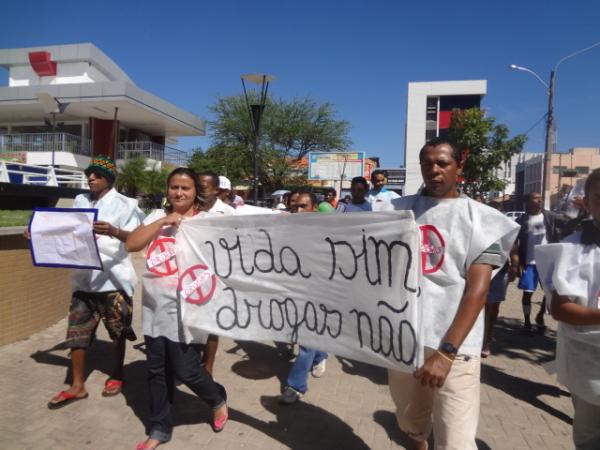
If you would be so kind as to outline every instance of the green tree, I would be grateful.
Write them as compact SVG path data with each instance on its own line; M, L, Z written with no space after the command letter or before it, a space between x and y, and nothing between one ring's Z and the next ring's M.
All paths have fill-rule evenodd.
M144 182L144 173L146 170L146 159L142 157L134 157L127 160L118 172L118 175L116 181L116 189L131 197L136 197L139 192L140 192Z
M300 100L296 99L289 101L268 99L262 121L259 154L259 176L262 183L269 190L280 188L290 176L292 169L289 162L301 160L309 151L345 151L351 144L348 134L350 126L347 121L337 119L334 107L328 103L320 104L309 98ZM231 179L251 179L253 172L253 135L244 95L217 98L216 103L210 109L214 119L209 122L212 147L200 155L194 154L191 159L194 167L207 166L221 173L232 173ZM254 93L250 92L250 101L255 100Z
M528 137L522 134L509 138L509 131L507 126L503 124L495 124L495 117L486 117L484 112L477 107L465 110L453 109L449 133L449 138L458 143L463 150L465 157L463 176L465 180L465 193L471 197L477 192L482 193L490 191L502 191L506 185L505 181L496 175L496 171L514 155L521 152Z
M166 190L166 180L170 170L166 168L158 169L159 163L156 163L154 168L148 169L148 164L146 158L142 157L136 157L127 160L119 171L116 183L116 188L120 191L131 197L135 197L141 193L152 195L163 194Z
M214 146L204 151L200 148L194 149L189 161L188 166L197 172L212 171L229 178L233 184L237 184L245 179L249 176L248 170L252 167L248 159L249 154L245 148L238 147Z

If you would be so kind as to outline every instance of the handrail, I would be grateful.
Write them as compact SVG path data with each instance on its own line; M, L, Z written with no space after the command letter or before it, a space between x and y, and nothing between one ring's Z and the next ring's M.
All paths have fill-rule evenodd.
M52 186L54 187L74 185L74 187L81 189L89 189L87 182L87 178L82 170L73 169L57 168L50 166L46 166L18 163L13 163L0 160L0 182L4 182L8 183L12 182L10 174L14 175L22 182L19 184Z

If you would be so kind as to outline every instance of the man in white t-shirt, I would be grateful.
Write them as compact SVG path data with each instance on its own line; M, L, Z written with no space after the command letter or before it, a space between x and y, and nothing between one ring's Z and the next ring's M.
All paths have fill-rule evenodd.
M200 191L198 195L201 202L201 209L212 214L235 215L235 209L224 202L219 198L220 183L220 178L215 172L206 171L198 174L198 178ZM203 354L202 361L208 372L212 374L216 353L218 346L218 336L210 334L208 338ZM231 186L230 181L226 179L230 188ZM227 183L223 185L227 188Z
M399 427L416 441L420 450L427 449L427 440L433 428L436 449L477 450L475 439L478 424L480 397L480 356L483 340L483 309L493 270L503 266L518 231L518 225L494 209L470 199L457 191L457 180L462 170L461 152L453 143L440 138L428 142L422 149L419 156L425 187L422 193L392 200L392 206L398 210L412 210L422 235L420 260L422 267L421 289L423 342L425 349L425 362L412 374L390 370L388 379Z
M385 188L385 184L387 183L387 175L385 171L381 170L374 170L371 175L371 182L373 186L367 197L367 201L372 204L372 211L390 211L394 209L391 203L394 199L401 198L398 194Z

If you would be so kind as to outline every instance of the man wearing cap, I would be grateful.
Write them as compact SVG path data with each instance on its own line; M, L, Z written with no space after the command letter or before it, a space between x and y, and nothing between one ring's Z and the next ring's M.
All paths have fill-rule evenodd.
M48 404L49 409L61 408L67 404L89 397L84 384L86 350L93 340L98 323L101 318L115 346L115 356L113 369L101 395L110 396L120 394L123 383L123 366L125 351L125 339L135 340L136 336L131 327L133 290L137 280L133 266L124 244L130 232L142 223L143 214L137 205L137 201L119 194L113 187L116 176L116 165L112 159L103 155L95 156L85 172L91 193L77 195L74 201L73 208L98 208L98 221L94 222L93 228L104 270L80 269L75 270L72 277L73 293L69 313L66 343L71 349L72 383L68 390L62 391L52 398Z
M226 176L219 175L219 180L218 197L221 201L230 206L234 208L244 205L243 199L234 193L231 188L231 182Z

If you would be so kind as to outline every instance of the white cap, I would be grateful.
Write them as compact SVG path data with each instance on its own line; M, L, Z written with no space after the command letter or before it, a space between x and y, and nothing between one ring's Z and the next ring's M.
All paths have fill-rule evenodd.
M231 190L231 183L229 179L227 177L223 176L219 176L219 189L226 190Z

